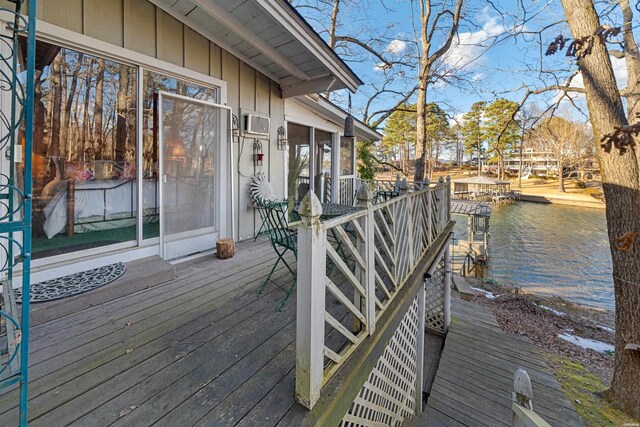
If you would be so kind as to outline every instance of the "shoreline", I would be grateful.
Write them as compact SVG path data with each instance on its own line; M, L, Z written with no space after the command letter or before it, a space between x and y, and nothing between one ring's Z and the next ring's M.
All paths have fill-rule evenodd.
M539 194L523 193L520 198L521 201L528 202L546 204L554 204L565 205L598 209L606 209L606 204L603 202L596 199L589 200L589 199L580 197L580 198L571 195L543 194Z
M475 293L472 302L490 308L502 330L508 333L519 335L533 342L552 370L553 375L558 382L584 422L586 427L621 426L640 426L640 420L632 418L615 408L606 398L613 372L615 332L613 328L614 317L612 312L606 309L597 309L572 303L558 297L551 297L530 293L525 293L520 289L501 285L479 279L469 278Z
M615 341L615 317L613 311L603 308L596 308L577 304L558 297L529 293L522 289L467 277L476 294L473 301L491 308L504 331L528 337L544 351L554 356L568 357L581 363L590 372L600 378L605 385L610 385L613 367L613 348ZM569 340L569 336L579 338Z

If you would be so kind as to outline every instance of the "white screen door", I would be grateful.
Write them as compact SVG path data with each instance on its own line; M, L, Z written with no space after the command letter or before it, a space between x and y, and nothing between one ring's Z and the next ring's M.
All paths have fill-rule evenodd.
M226 217L226 192L223 185L227 184L225 162L220 161L226 157L226 147L231 137L231 113L228 107L206 102L188 97L161 92L158 97L160 164L160 244L161 256L165 259L172 259L202 251L213 249Z

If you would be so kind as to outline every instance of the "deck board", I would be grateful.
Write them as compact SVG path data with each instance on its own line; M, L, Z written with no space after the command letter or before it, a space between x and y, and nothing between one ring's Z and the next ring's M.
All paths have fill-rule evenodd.
M502 332L490 310L484 307L457 299L452 299L452 320L425 412L429 419L446 426L510 426L512 417L511 398L514 371L519 368L525 368L531 379L534 392L534 408L539 415L552 425L575 426L583 425L573 406L562 391L543 358L533 343L521 337Z

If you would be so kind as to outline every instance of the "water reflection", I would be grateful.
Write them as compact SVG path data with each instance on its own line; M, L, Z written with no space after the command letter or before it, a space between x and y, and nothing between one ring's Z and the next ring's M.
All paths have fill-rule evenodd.
M597 307L614 309L614 299L611 263L604 210L591 209L568 206L522 203L518 205L503 206L494 208L490 225L491 238L490 249L491 256L486 277L490 277L502 283L525 288L530 291L548 295L558 295L576 303ZM456 228L460 235L466 233L466 219L462 219Z

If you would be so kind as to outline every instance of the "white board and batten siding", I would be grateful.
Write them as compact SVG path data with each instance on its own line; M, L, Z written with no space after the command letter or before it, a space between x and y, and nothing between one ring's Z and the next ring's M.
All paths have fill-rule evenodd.
M54 41L61 39L56 35L59 29L68 30L78 34L79 43L73 38L64 40L66 46L83 50L83 44L91 45L91 40L107 43L113 48L105 52L115 60L119 59L136 64L140 58L140 65L153 64L153 68L178 77L214 86L222 80L226 83L221 101L231 107L235 115L241 119L241 111L250 111L269 116L271 120L271 130L269 138L263 138L262 142L266 159L262 171L268 176L277 197L284 197L285 177L285 155L276 149L276 129L284 123L284 104L279 85L229 52L221 48L197 32L146 0L38 0L37 17L41 24L38 31L40 36ZM233 183L229 182L225 187L229 191L234 188L235 238L242 240L253 237L255 229L260 225L257 212L249 207L248 176L254 173L252 154L253 139L247 138L240 160L240 145L233 142ZM13 9L13 5L4 0L0 0L0 6Z

